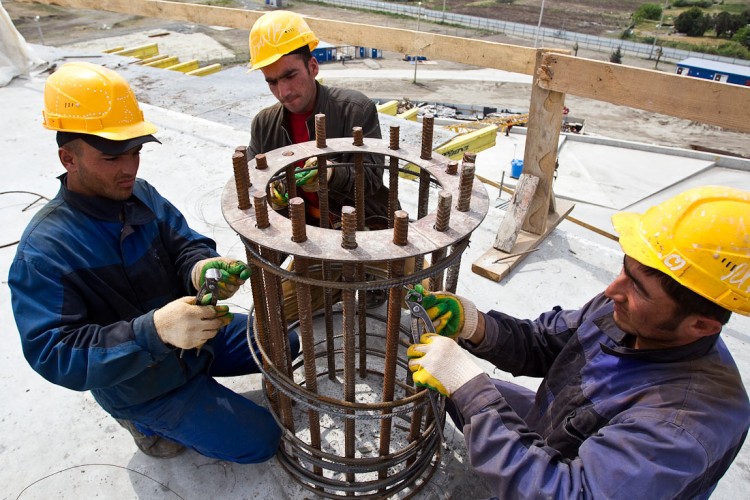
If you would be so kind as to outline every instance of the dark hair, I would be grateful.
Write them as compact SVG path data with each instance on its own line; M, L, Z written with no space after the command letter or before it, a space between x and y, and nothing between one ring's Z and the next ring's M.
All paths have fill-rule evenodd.
M643 266L644 274L658 278L663 289L677 304L677 314L684 318L690 314L695 314L702 315L717 320L723 325L727 323L731 316L731 311L709 300L687 288L679 283L670 276L654 268Z
M308 44L307 44L286 54L287 55L300 55L303 62L307 67L307 63L311 60L313 56Z

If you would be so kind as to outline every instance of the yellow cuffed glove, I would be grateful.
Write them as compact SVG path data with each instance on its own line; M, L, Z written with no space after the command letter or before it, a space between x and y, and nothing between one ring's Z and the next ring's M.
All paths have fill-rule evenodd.
M452 339L431 333L426 333L421 336L419 344L413 344L408 348L407 353L409 368L412 373L415 385L429 388L449 397L465 384L478 375L484 373L467 355L463 349Z
M280 210L288 207L288 194L285 182L280 180L271 183L269 190L269 200L271 205L274 210Z
M423 295L422 304L433 323L435 330L439 335L451 338L461 338L468 339L475 333L478 320L478 312L475 305L469 300L446 291L442 291L433 293L426 290L420 284L413 286L415 290Z
M226 306L206 306L196 305L195 297L182 297L167 304L154 312L153 318L156 331L161 340L165 343L177 348L188 349L198 348L215 336L220 328L227 325L232 321L233 315Z
M226 299L232 297L240 287L251 276L251 271L244 262L238 260L225 257L215 257L198 261L194 266L191 272L191 279L194 287L198 290L204 284L206 271L213 268L220 271L222 277L218 285L218 299ZM209 292L204 299L203 304L211 303L211 295Z

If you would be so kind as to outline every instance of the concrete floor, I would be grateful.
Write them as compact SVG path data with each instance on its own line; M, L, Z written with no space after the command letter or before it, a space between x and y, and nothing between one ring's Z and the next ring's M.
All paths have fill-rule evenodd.
M0 216L4 234L0 251L0 325L4 333L0 338L0 401L0 445L2 498L124 498L163 499L315 498L292 481L275 460L259 465L239 465L213 460L191 452L170 460L154 460L137 451L129 435L101 410L88 393L78 393L52 385L33 372L24 360L11 310L6 278L19 236L39 203L27 207L41 196L51 198L58 188L56 177L64 171L56 159L55 135L41 126L42 90L46 73L26 78L17 78L0 90L0 105L6 121L0 141L4 152L0 180ZM193 228L215 239L222 254L245 258L239 240L222 218L218 199L232 174L230 157L235 146L248 143L249 122L255 112L275 101L258 74L232 69L202 78L134 66L131 59L82 51L33 46L39 56L56 65L72 60L88 60L119 70L131 83L149 120L157 125L162 146L151 143L144 147L140 173L183 212ZM555 185L557 196L575 201L573 216L611 233L610 215L621 208L640 210L691 186L712 183L750 189L750 166L745 162L667 148L573 136L562 139L559 175ZM471 263L490 247L504 212L491 207L463 259L457 293L472 298L481 310L498 309L520 317L533 317L555 305L573 309L603 289L620 269L622 256L615 242L565 220L503 281L496 283L471 273ZM489 492L468 466L461 434L449 424L446 429L447 442L439 470L418 498L483 498ZM503 170L510 174L510 160L521 151L525 136L514 132L508 137L498 136L498 146L478 156L478 174L499 182ZM750 382L750 318L734 315L723 335L742 371L746 386ZM713 495L719 499L743 498L750 484L750 444L746 444ZM225 384L258 401L262 400L258 376L227 380ZM402 122L402 141L419 144L421 126ZM252 301L246 289L231 301L236 310L247 309ZM535 389L538 380L517 377L516 382ZM509 380L513 377L482 364L493 376ZM497 188L487 187L491 202L498 196ZM382 117L386 130L392 118Z

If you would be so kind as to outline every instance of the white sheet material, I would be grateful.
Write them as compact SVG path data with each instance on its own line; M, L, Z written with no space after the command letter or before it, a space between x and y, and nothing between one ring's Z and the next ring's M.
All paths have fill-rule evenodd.
M28 75L31 70L45 63L45 61L37 57L28 45L23 37L15 27L9 15L0 1L0 87L6 86L15 76Z

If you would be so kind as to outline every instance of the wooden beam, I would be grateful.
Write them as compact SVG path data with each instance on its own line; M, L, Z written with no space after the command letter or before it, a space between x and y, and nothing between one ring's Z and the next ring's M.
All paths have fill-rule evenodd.
M565 94L560 92L546 89L539 85L539 75L536 73L532 86L524 159L523 172L538 177L539 183L522 229L535 234L545 234L551 204L553 179L557 157L559 136L562 124ZM537 62L541 65L546 52L541 48L537 54Z
M709 124L750 134L750 120L747 113L750 108L750 87L746 87L656 71L591 60L560 54L548 53L544 55L539 76L539 86L545 89L598 100Z
M544 240L547 236L574 208L574 204L566 200L558 199L556 203L559 210L555 213L548 213L545 234L537 235L521 231L514 247L510 254L501 251L494 248L490 248L472 264L472 271L479 275L492 280L498 282L510 273L513 268Z
M516 241L537 188L539 178L528 174L522 174L504 217L500 225L494 242L493 247L504 252L511 252Z
M406 54L417 54L440 60L461 62L486 68L491 68L529 75L534 71L536 49L526 47L409 30L316 18L306 16L307 23L320 39L333 43L342 43L391 51ZM100 10L150 17L184 21L206 25L211 25L250 30L255 21L266 12L156 0L18 0L29 3L39 3L74 8Z

